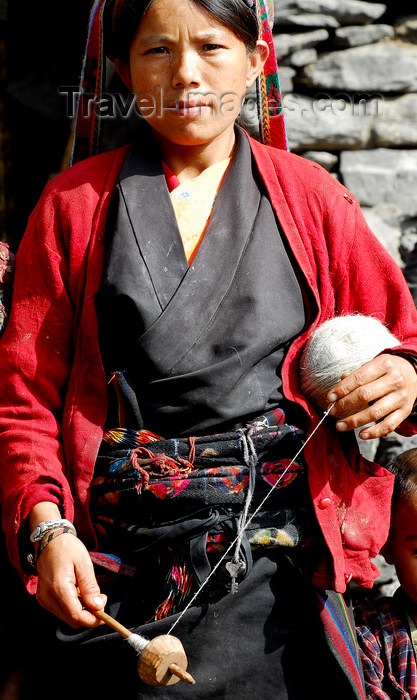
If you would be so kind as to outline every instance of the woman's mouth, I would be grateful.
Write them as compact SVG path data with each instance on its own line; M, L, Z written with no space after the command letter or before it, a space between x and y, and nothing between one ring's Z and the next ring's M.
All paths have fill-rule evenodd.
M165 107L168 111L175 112L178 116L187 117L198 117L209 109L213 110L213 106L212 102L208 102L203 99L199 99L197 100L181 100L167 104Z

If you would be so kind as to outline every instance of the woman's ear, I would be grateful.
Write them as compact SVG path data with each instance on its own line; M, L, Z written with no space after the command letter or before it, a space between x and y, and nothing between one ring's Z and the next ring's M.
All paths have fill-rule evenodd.
M115 61L115 69L117 73L120 77L131 93L132 91L132 83L130 69L129 65L123 60L118 57Z
M249 88L260 74L265 63L269 55L269 51L268 44L262 40L258 40L257 45L255 50L248 55L248 65L246 87Z

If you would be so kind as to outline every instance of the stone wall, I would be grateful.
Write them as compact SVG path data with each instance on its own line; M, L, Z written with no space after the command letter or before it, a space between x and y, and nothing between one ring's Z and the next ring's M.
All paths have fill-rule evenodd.
M400 0L393 7L382 3L358 0L275 0L274 41L279 64L289 145L292 151L318 162L343 182L358 198L370 226L401 267L417 240L417 15L407 16Z

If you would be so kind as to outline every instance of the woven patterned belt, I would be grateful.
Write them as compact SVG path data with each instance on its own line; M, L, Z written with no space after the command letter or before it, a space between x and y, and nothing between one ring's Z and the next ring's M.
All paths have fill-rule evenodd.
M157 615L162 617L178 609L178 599L184 600L185 591L206 578L218 556L235 537L239 518L247 498L252 474L253 480L250 509L253 513L273 484L277 486L245 532L240 545L241 568L240 577L246 576L252 567L252 549L276 547L303 547L311 540L313 518L306 477L306 470L300 458L288 467L303 443L299 429L287 424L272 424L271 414L267 414L245 428L216 435L165 440L146 431L109 432L97 462L96 472L91 491L91 514L102 552L91 556L95 562L112 569L133 574L137 563L147 561L166 558L169 577L176 581L178 595L170 594L169 603L165 600ZM216 585L226 586L229 581L226 561L216 578ZM119 450L116 446L121 437L124 443Z

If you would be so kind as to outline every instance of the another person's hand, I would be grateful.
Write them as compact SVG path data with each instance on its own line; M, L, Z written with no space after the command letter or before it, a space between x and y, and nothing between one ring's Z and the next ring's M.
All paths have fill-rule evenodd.
M337 419L336 428L340 431L346 431L366 426L358 435L363 439L378 438L393 431L405 420L412 410L417 396L417 374L412 364L402 356L391 354L382 354L365 364L357 370L349 374L343 375L342 379L327 395L329 405L336 402L329 414Z
M37 562L38 577L37 599L40 605L74 628L83 626L90 627L95 627L102 624L89 609L99 610L105 606L106 596L101 593L95 577L94 570L90 557L86 548L80 540L70 533L66 533L55 538L44 548Z

